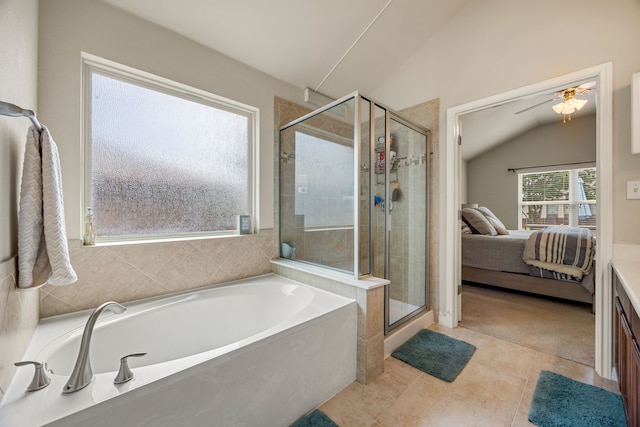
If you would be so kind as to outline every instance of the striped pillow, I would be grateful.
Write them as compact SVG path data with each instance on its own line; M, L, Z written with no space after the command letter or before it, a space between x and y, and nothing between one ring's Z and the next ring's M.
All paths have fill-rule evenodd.
M496 230L498 234L503 235L509 235L509 232L506 227L502 222L491 210L486 207L481 206L477 209L486 217Z
M489 235L494 236L498 234L496 230L486 217L482 214L479 210L471 208L463 208L461 212L463 221L468 224L474 234L478 234Z

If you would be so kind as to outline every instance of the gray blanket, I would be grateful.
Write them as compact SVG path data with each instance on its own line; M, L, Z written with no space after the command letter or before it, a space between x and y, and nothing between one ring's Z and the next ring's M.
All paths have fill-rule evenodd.
M595 239L589 229L577 227L561 226L551 226L533 233L526 242L523 254L523 261L532 267L530 274L537 276L561 280L581 281L583 276L590 272L595 254Z

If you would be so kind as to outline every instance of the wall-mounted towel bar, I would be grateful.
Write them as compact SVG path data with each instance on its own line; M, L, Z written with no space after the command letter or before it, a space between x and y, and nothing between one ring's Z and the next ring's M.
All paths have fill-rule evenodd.
M42 131L42 126L37 119L35 113L31 110L23 109L13 104L8 103L0 100L0 115L15 117L25 117L29 118L38 131Z

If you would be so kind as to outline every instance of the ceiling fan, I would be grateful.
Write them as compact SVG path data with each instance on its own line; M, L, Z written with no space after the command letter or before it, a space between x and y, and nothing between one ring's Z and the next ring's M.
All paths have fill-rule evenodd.
M516 114L520 114L533 109L550 102L558 100L561 102L552 106L552 109L559 114L563 114L563 124L571 120L571 114L583 108L589 100L576 98L575 95L586 95L595 88L596 82L590 82L571 87L554 92L553 93L554 97L514 113Z

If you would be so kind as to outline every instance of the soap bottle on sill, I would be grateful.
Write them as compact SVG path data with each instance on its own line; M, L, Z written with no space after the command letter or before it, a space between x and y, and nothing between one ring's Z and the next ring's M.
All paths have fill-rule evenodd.
M91 246L95 245L95 239L94 220L93 211L91 207L87 207L87 212L85 216L85 224L84 241L84 245Z

